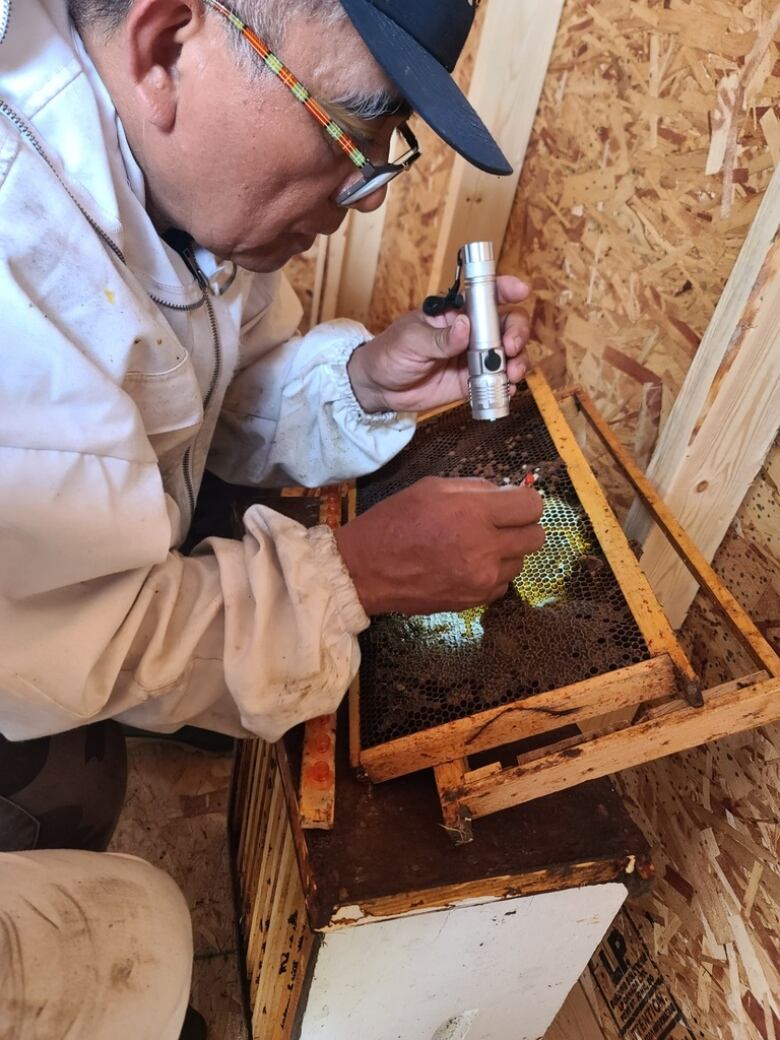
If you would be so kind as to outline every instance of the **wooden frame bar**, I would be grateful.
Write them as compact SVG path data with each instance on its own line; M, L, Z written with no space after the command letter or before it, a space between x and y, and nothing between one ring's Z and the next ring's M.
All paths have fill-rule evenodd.
M505 705L370 748L360 747L359 683L356 679L350 691L350 755L352 765L377 783L420 770L464 761L468 755L571 725L597 724L603 716L681 695L692 705L701 705L700 682L654 596L645 577L544 376L537 372L528 375L528 386L582 504L592 522L597 539L621 587L621 591L653 657L646 661ZM441 789L453 791L457 777L449 767L436 777ZM456 831L460 825L455 814L450 823Z
M699 680L672 629L614 514L548 384L541 372L533 371L527 377L527 382L559 454L564 462L573 485L591 521L600 545L617 579L630 610L652 654L668 653L687 684L686 697L692 704L701 704Z
M683 705L663 711L659 716L615 732L591 738L583 737L580 744L547 754L535 760L471 782L466 779L461 789L449 789L444 796L448 812L452 812L454 802L469 818L478 818L566 788L717 740L734 733L755 728L780 720L780 677L767 678L764 671L722 685L706 692L704 710Z
M457 797L452 799L451 794L463 786L468 768L468 759L463 758L434 766L434 776L442 808L443 824L452 839L459 844L467 843L472 840L471 818L465 813Z
M720 610L734 633L744 644L758 667L766 669L773 676L780 676L780 658L719 577L637 465L617 439L586 392L580 386L567 389L566 394L572 396L594 430L608 449L623 474L640 497L643 504L661 529L678 556L702 589Z
M545 693L521 700L372 748L360 749L359 764L370 780L380 782L500 746L507 743L548 732L612 711L659 699L679 692L677 672L669 655L664 653L646 661Z

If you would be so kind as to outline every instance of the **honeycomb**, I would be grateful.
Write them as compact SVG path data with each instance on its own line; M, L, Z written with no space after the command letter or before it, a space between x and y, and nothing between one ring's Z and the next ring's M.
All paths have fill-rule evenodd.
M529 470L537 473L537 489L546 501L541 523L547 535L542 551L526 558L523 570L500 601L460 613L441 613L428 616L382 615L361 635L360 706L362 748L374 746L648 659L650 654L530 392L522 389L516 396L509 416L495 422L474 422L467 406L442 415L419 429L411 444L379 472L358 482L357 507L358 514L427 475L484 477L501 486L520 483Z

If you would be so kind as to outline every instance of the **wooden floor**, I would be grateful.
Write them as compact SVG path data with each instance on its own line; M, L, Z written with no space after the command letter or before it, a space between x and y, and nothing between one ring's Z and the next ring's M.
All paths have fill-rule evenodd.
M209 1025L209 1040L247 1040L242 1004L234 910L227 852L226 819L232 760L230 755L213 756L165 742L130 740L128 744L129 776L127 800L111 849L142 857L166 871L181 887L190 908L193 925L194 949L192 1004L203 1014Z
M242 1011L240 969L234 925L234 912L227 851L226 819L231 768L231 756L212 756L165 742L129 740L129 783L126 804L111 849L135 854L164 869L176 880L185 895L192 914L194 938L193 1003L209 1023L209 1040L249 1040ZM589 1001L586 978L572 992L544 1040L605 1040Z

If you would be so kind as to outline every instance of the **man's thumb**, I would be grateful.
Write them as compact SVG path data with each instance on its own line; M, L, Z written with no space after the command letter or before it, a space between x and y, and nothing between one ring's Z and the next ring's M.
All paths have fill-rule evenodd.
M443 354L448 357L455 357L464 352L468 347L470 335L470 322L467 316L459 315L451 326L440 331L440 343Z

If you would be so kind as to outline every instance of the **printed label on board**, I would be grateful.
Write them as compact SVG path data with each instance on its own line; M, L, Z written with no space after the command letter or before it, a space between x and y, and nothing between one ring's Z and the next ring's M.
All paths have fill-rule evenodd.
M695 1040L686 1021L628 913L623 910L590 962L590 970L599 991L616 1025L621 1040Z

